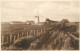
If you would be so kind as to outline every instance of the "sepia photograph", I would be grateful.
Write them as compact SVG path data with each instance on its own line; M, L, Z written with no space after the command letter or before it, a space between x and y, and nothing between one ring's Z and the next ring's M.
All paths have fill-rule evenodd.
M13 51L18 50L54 50L52 51L57 50L79 50L79 22L80 24L79 17L79 2L78 0L64 1L65 0L59 1L60 0L56 1L57 0L51 1L47 1L49 0L43 1L45 0L41 1L18 1L20 0L16 1L12 0L13 1L2 1L1 4L1 50L15 50Z

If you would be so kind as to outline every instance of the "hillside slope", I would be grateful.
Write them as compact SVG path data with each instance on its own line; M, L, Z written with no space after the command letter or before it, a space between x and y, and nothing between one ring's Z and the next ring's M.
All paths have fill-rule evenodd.
M33 50L34 49L39 50L37 49L44 50L74 50L72 49L78 50L79 48L79 34L77 28L73 26L69 27L65 26L60 27L59 25L58 28L57 26L54 30L54 28L50 30L49 30L42 36L38 39L32 43L31 44L30 48L28 48Z

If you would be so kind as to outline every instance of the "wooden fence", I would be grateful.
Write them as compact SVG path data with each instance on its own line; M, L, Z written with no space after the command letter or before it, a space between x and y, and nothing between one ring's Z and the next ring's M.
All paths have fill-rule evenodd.
M21 33L17 33L7 34L6 33L1 35L1 42L2 44L9 43L11 44L12 43L19 38L23 37L27 37L28 38L32 37L36 35L39 35L44 33L48 30L52 28L51 26L47 27L43 27L34 29L28 29L24 28L24 29Z

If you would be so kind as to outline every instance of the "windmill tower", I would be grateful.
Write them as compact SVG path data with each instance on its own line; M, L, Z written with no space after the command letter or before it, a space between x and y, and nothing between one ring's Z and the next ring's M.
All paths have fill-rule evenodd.
M37 19L39 24L40 21L39 18L40 20L38 11L37 9L37 16L35 16Z

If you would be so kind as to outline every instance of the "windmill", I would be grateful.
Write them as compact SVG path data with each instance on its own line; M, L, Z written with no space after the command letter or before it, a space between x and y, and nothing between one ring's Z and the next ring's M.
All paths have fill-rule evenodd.
M39 14L37 9L37 15L34 17L38 18L38 24L40 22L39 18Z

